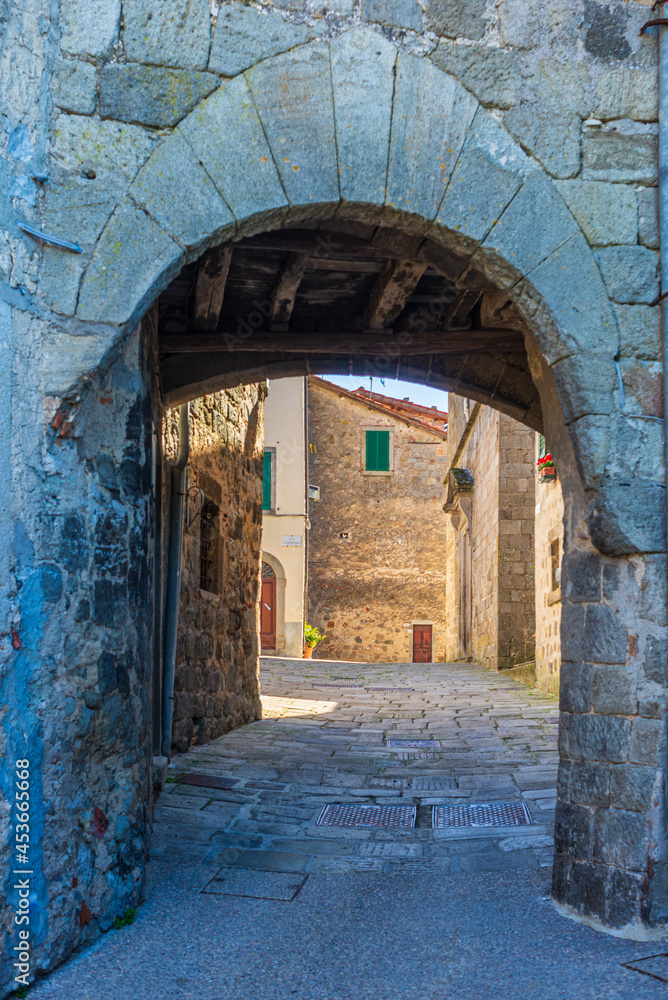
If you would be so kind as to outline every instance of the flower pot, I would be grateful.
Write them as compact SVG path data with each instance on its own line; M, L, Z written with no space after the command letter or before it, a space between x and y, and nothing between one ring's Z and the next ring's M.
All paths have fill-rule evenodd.
M308 659L312 658L313 651L314 647L313 646L305 645L305 647L303 657Z
M540 472L540 476L543 481L550 480L556 480L556 468L553 466L549 467L545 467L541 468Z

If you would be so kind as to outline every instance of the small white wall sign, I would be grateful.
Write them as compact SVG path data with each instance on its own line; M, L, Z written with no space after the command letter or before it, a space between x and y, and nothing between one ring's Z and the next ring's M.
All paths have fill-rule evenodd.
M302 547L302 539L301 535L282 535L282 543L283 547Z

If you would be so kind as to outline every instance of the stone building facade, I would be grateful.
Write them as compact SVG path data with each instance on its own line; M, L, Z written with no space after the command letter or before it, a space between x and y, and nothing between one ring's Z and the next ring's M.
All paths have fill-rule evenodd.
M320 489L320 500L309 507L310 523L308 557L308 620L328 636L317 648L324 658L378 662L412 662L419 654L414 638L418 633L424 646L424 662L445 659L445 568L443 558L446 525L441 511L442 481L446 468L447 414L362 391L350 392L315 376L308 379L308 481ZM387 461L370 461L368 438L376 434L387 435Z
M204 743L238 726L260 718L258 667L258 605L262 518L261 509L261 477L264 387L255 385L226 390L203 397L191 403L190 457L187 469L188 492L183 557L175 681L172 749L182 752L195 743ZM166 417L169 457L175 454L173 410Z
M185 18L173 17L176 5L98 0L31 0L0 19L1 149L6 196L0 205L0 395L7 418L0 433L2 614L2 760L0 764L3 872L8 872L15 760L31 759L34 911L31 942L36 969L47 970L110 923L139 897L151 802L153 576L155 523L149 458L160 406L275 377L324 373L389 374L419 379L487 404L546 434L557 462L565 507L562 576L561 771L555 841L554 898L565 912L625 935L662 934L668 921L665 757L667 652L664 431L662 426L657 201L657 46L654 32L639 33L652 5L634 0L476 0L463 18L461 4L286 0L276 7L192 0ZM181 271L212 249L258 234L311 235L322 263L335 269L324 222L351 241L439 271L457 289L442 329L447 354L400 326L381 327L371 340L364 324L327 328L332 299L312 297L314 325L291 330L290 351L242 350L257 309L253 292L231 309L229 350L203 350L200 363L166 345L158 365L137 332L139 322L174 281L191 290ZM475 338L461 336L460 308L476 291ZM11 932L16 896L3 874L2 931ZM520 332L510 353L497 333ZM1 989L10 990L13 969L4 963Z
M534 659L535 609L534 539L535 478L535 433L506 415L461 397L450 395L447 494L445 509L447 516L445 561L449 571L446 592L448 625L446 648L448 660L472 659L494 669L507 669Z

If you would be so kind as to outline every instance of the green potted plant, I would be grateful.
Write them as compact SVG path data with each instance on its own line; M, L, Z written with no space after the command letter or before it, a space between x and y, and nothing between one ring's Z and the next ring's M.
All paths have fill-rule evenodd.
M321 634L318 628L305 623L304 628L304 639L305 643L304 658L311 658L312 656L313 650L320 641L326 638L326 636Z
M551 482L556 481L556 469L551 455L549 453L537 460L537 465L541 482Z

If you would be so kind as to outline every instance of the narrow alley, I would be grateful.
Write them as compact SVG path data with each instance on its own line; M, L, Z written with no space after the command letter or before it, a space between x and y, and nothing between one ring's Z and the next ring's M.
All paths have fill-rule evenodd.
M604 1000L661 995L661 981L639 973L658 946L620 940L558 918L549 900L557 765L557 699L471 664L370 664L264 658L262 662L263 719L177 757L156 807L147 894L133 924L113 931L31 990L31 997L76 1000L288 1000L400 1000L499 997L548 1000ZM471 810L474 825L465 825L465 806L505 805L503 815Z

